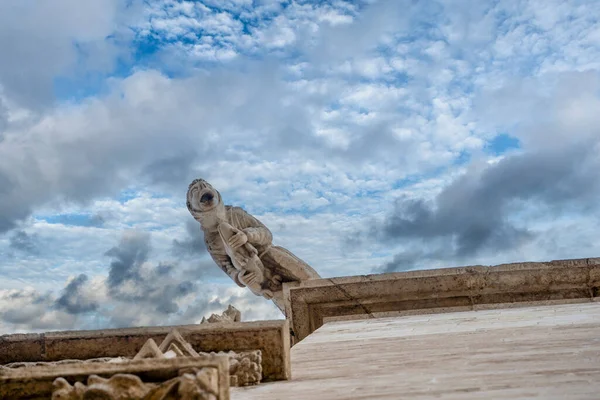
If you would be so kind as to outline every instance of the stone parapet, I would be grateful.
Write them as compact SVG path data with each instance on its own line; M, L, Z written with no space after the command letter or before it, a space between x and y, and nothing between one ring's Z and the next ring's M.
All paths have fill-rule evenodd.
M417 314L518 306L547 303L589 302L596 301L600 292L600 258L580 259L506 264L495 266L478 266L414 271L310 280L305 282L284 284L284 296L286 303L286 314L290 320L294 342L300 341L328 321L382 317L411 314Z
M79 331L50 332L37 334L17 334L0 336L0 365L15 362L55 361L70 359L89 359L105 357L133 357L144 345L147 340L152 339L160 344L172 329L176 328L186 340L198 352L223 352L233 351L238 352L260 350L262 355L263 381L287 380L291 378L289 351L290 341L288 321L283 320L228 323L220 323L163 327L148 327Z
M187 357L167 359L138 360L115 364L107 363L73 364L50 366L38 366L25 368L0 370L0 398L5 399L96 399L141 399L204 398L218 400L229 400L229 371L228 356L223 356Z

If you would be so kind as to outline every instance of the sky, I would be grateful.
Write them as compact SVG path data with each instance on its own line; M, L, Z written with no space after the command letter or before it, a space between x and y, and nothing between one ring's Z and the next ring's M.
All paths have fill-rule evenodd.
M469 265L600 257L600 0L347 0L318 1L248 0L4 0L0 2L0 333L196 323L232 304L242 311L243 320L283 318L273 304L237 286L213 263L205 249L199 224L190 216L184 204L188 183L202 177L220 191L226 204L241 206L271 228L275 243L291 250L325 277L343 276Z

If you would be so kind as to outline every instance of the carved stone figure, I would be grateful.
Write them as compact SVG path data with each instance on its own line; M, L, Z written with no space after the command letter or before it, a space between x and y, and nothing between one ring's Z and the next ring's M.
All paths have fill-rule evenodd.
M285 309L282 290L282 283L320 278L316 271L285 248L272 245L272 234L265 225L239 207L224 205L220 193L204 180L196 179L189 186L187 194L187 207L192 216L201 224L207 248L217 265L241 287L247 287L255 294L272 300L285 315Z

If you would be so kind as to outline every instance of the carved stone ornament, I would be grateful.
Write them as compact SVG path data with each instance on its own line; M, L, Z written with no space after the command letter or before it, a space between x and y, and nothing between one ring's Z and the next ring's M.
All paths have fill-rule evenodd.
M268 228L257 219L243 210L242 208L224 205L220 193L204 180L196 179L189 186L187 194L187 207L192 216L199 222L204 233L205 241L208 251L218 266L234 280L240 287L247 287L255 294L272 300L285 315L285 309L282 288L282 282L298 282L320 278L316 271L285 248L272 245L272 235Z
M65 378L57 378L54 382L55 389L52 395L52 400L81 400L94 399L127 400L161 400L174 399L215 400L219 399L218 386L218 371L214 368L202 368L198 370L191 370L160 384L152 383L144 383L138 376L131 374L117 374L107 379L94 375L89 376L86 385L79 382L71 386Z
M176 329L173 329L163 340L158 347L153 339L148 339L142 348L133 359L135 360L147 358L172 358L184 356L189 357L198 357L199 355L185 339L181 335Z
M229 360L229 364L230 386L242 386L255 385L260 383L262 379L262 354L260 350L237 352L230 351L228 352L210 353L196 352L188 342L186 342L178 331L173 329L161 343L159 347L153 339L148 339L144 345L136 355L133 360L153 358L159 359L181 357L194 357L227 356Z
M177 357L172 359L144 359L118 363L99 363L52 365L0 370L0 399L18 399L87 400L95 399L118 400L165 400L169 399L210 400L229 400L229 367L228 356Z
M262 377L262 354L260 350L253 350L255 351L235 352L232 351L228 352L208 353L211 355L227 355L229 359L230 386L236 386L234 387L254 385L261 383ZM203 355L207 353L199 353Z

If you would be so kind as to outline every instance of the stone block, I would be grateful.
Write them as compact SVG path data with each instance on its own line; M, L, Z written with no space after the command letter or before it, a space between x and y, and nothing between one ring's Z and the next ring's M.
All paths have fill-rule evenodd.
M44 347L44 338L43 334L14 334L12 335L4 335L0 336L0 364L2 364L14 361L21 361L28 362L41 360L45 352ZM17 354L20 360L15 360L13 359Z

